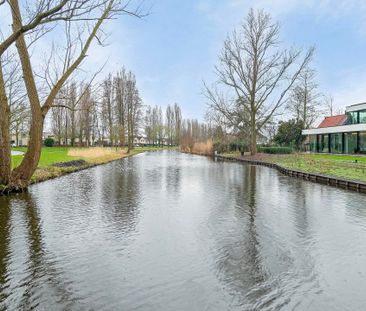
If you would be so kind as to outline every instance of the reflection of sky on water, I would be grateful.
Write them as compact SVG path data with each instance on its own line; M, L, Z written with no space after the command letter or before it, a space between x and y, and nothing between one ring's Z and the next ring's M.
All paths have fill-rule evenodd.
M213 161L209 158L165 151L143 154L31 186L28 193L0 198L0 310L35 309L74 310L87 309L104 310L303 310L362 310L365 301L363 290L366 286L366 211L364 205L365 195L334 188L284 176L269 168Z

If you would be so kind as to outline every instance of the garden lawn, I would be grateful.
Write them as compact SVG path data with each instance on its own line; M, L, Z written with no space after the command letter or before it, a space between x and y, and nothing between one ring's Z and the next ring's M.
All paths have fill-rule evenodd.
M51 165L55 163L67 162L68 161L79 159L81 158L79 158L71 156L68 156L68 152L70 148L64 147L43 147L42 150L41 156L40 158L39 167L46 167ZM15 155L17 156L12 156L12 166L13 168L17 167L21 163L23 156L24 155ZM13 148L13 150L19 151L26 152L26 148Z
M311 173L316 173L324 175L334 176L352 180L366 182L366 158L362 156L336 155L292 155L288 156L274 156L272 161L284 167L295 169Z
M339 155L317 154L302 154L280 155L259 154L255 156L244 156L244 158L274 163L286 168L293 169L305 172L333 176L356 181L366 182L366 156L354 155ZM241 157L239 153L224 154L227 156Z
M100 164L102 164L147 151L153 151L160 150L163 148L153 147L137 147L128 154L126 148L104 148L100 147L80 148L58 147L43 147L42 150L39 164L37 169L32 177L32 183L56 177ZM53 164L71 161L80 159L85 160L86 164L82 166L55 167ZM15 168L22 162L23 155L14 155L12 158L12 167ZM26 152L26 148L13 148L14 151L19 151Z

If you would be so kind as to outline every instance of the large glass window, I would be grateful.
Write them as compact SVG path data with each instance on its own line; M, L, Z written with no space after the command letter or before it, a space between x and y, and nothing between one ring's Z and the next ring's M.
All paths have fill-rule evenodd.
M360 132L360 135L359 150L360 153L366 153L366 132Z
M315 153L316 151L317 153L317 135L310 135L310 151Z
M351 124L357 124L358 122L358 112L350 112L346 114L348 115L348 122L346 123Z
M319 148L319 152L328 153L329 151L329 134L323 134L325 135L320 135Z
M344 149L345 153L347 153L352 154L357 152L357 133L345 133L345 144Z
M366 123L366 110L363 111L353 112L351 112L347 113L348 117L348 119L347 123L350 124Z
M342 147L342 133L334 133L336 134L331 134L331 153L341 153L343 152Z
M359 114L359 122L362 123L366 123L366 111L360 111Z

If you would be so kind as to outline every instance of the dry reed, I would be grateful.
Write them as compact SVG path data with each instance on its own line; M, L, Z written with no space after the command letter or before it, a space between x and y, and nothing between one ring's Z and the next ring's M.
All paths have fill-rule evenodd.
M126 154L126 150L122 149L109 148L97 147L93 147L89 148L78 148L70 149L68 152L68 156L76 157L80 157L90 159L102 158L107 156L122 156Z
M208 140L205 142L198 142L194 143L192 147L186 146L184 147L186 148L182 148L182 151L193 153L195 154L210 155L213 153L213 144L212 140Z

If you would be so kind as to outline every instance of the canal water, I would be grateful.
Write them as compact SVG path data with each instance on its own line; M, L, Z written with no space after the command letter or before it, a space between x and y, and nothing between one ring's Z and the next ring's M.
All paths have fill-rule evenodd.
M143 154L31 186L27 194L0 198L0 310L9 310L246 310L366 310L366 196L285 176L270 168L220 162L204 157L165 151Z

